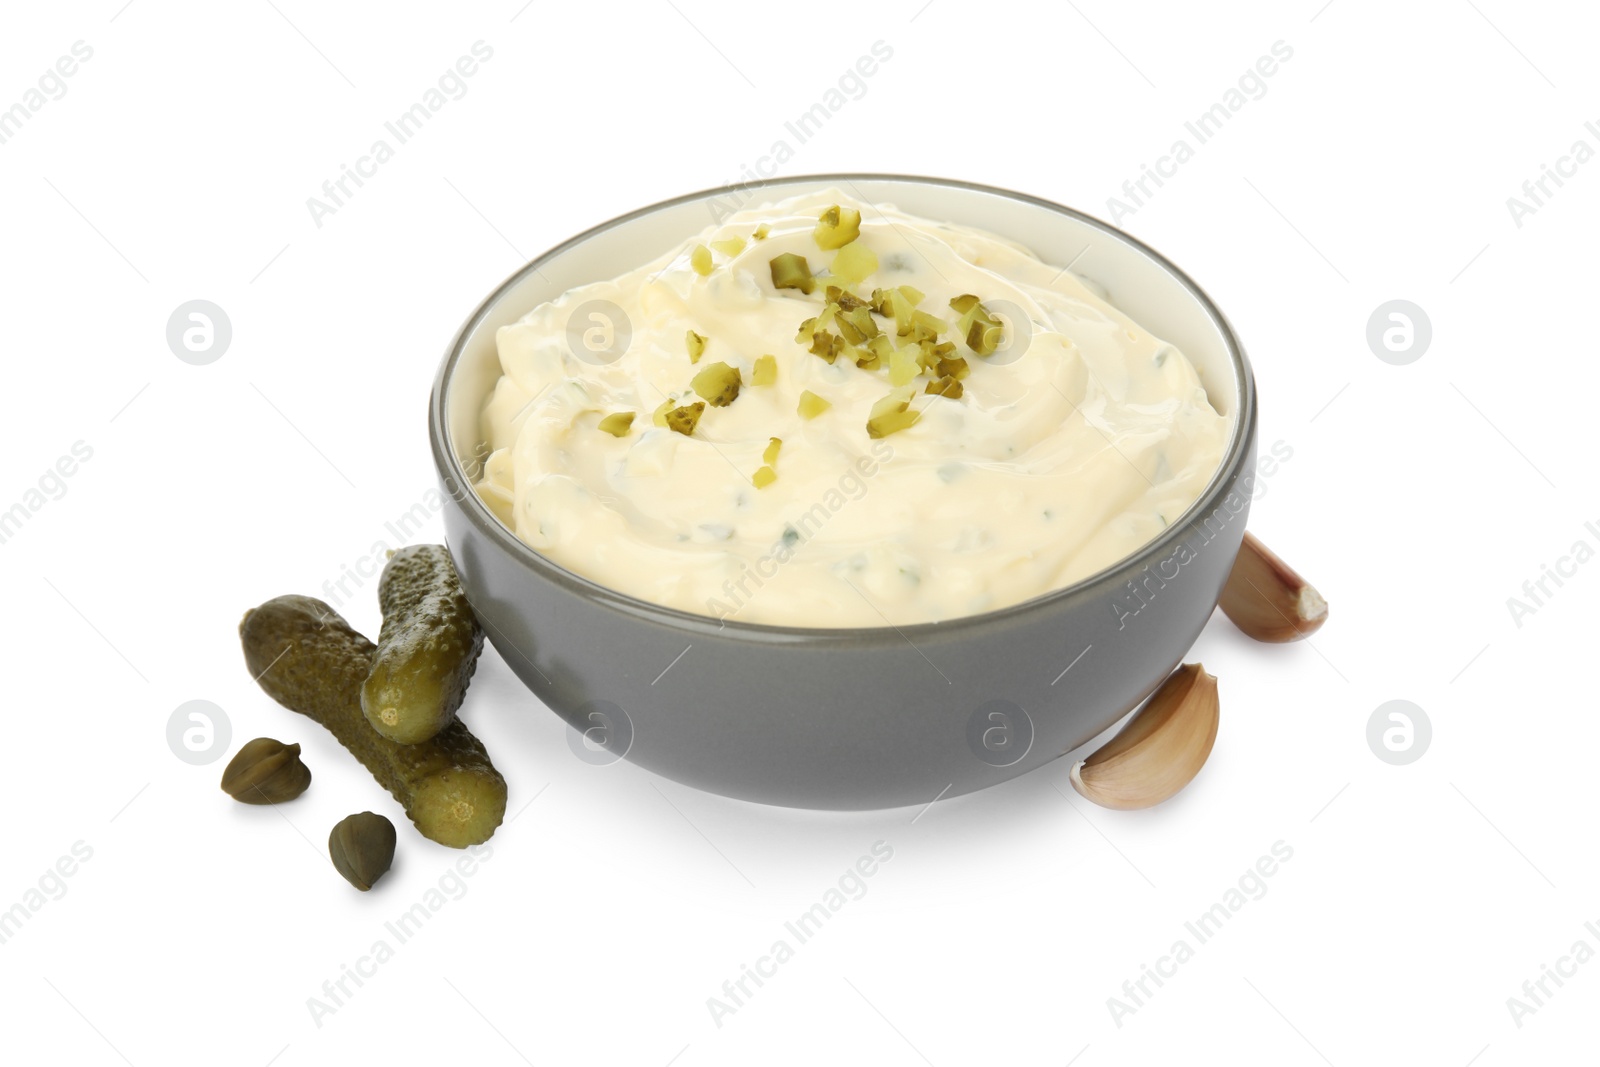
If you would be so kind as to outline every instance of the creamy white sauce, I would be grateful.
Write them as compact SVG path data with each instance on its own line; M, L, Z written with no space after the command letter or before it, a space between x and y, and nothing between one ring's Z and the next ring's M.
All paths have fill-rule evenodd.
M477 489L517 537L562 567L615 590L663 606L740 621L812 627L901 625L949 619L1015 604L1094 574L1144 546L1196 500L1218 467L1229 433L1183 353L1142 329L1072 274L995 235L910 216L830 190L744 211L620 278L575 288L497 332L502 375L483 413L490 454ZM823 310L823 271L833 256L812 237L820 212L834 203L861 211L861 236L881 265L855 292L909 284L927 294L918 307L955 324L950 298L970 292L1003 314L1009 350L987 360L959 346L971 369L961 399L919 394L917 424L877 441L864 428L873 404L890 392L887 369L863 370L844 357L830 365L794 339L800 322ZM740 369L745 385L731 405L706 408L691 437L654 424L652 414L668 398L696 401L688 383L703 366L720 361ZM632 341L614 362L577 356L608 344L606 319L577 321L571 337L588 336L588 350L569 341L569 318L592 301L607 301L627 315ZM820 281L813 295L773 288L768 261L784 251L804 255ZM689 264L693 247L733 237L748 241L737 256L713 253L714 270L703 278ZM751 481L771 437L782 438L774 483L758 490ZM802 389L824 396L832 408L809 422L796 413ZM630 434L620 439L596 428L602 416L636 411ZM776 356L776 384L751 385L754 360ZM700 364L690 364L684 336L691 329L708 338ZM771 231L766 240L749 240L763 222Z

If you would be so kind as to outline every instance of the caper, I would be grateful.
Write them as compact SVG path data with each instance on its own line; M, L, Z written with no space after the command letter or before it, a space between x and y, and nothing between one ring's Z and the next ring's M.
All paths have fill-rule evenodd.
M335 825L329 836L329 852L333 865L339 874L359 890L366 892L391 868L397 840L396 831L391 821L380 815L367 811L348 816Z
M295 799L308 789L312 775L300 758L300 744L286 745L272 738L260 737L247 742L229 762L221 778L221 788L235 799L247 804L273 804Z

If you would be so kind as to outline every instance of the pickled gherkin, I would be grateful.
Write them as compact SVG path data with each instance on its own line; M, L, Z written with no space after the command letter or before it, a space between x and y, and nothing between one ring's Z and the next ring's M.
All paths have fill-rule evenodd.
M378 589L383 619L374 666L362 689L361 707L375 730L401 745L426 741L455 719L483 645L483 634L467 600L447 549L442 545L414 545L394 552L382 572Z
M777 289L790 288L799 290L808 295L815 291L816 284L805 257L792 253L784 253L770 260L769 267L773 286Z
M833 205L822 212L813 233L814 239L820 248L827 250L839 249L856 240L860 231L861 213L856 210Z
M293 595L275 598L246 613L239 627L247 668L271 698L325 726L401 804L424 837L450 847L463 848L486 841L503 820L507 796L505 780L494 768L482 743L457 719L429 740L415 745L400 745L375 731L361 710L361 691L378 649L326 604L313 598Z
M708 365L695 375L690 384L696 393L713 406L726 406L738 397L742 384L742 376L737 368L723 362L715 362Z
M830 272L834 276L854 284L859 284L879 270L879 262L876 255L865 243L852 242L840 248L830 265Z
M598 423L598 429L619 438L627 436L636 414L630 411L621 411L603 417Z
M673 431L686 436L692 435L706 406L705 402L697 401L692 404L674 407L665 414L665 425Z
M797 411L802 418L807 420L814 419L829 409L832 405L826 399L808 390L803 390L799 399Z

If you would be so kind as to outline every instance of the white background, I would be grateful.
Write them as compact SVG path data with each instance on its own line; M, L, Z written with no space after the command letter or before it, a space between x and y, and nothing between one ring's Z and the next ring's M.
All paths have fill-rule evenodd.
M13 104L80 39L94 54L0 151L6 382L0 510L18 502L80 440L93 454L1 547L8 735L0 909L19 902L77 841L93 853L0 949L0 1037L12 1062L250 1065L349 1062L1076 1064L1191 1062L1507 1064L1591 1060L1600 963L1587 963L1518 1027L1505 1002L1600 923L1592 792L1600 730L1589 684L1600 564L1585 564L1518 626L1506 601L1594 531L1595 235L1600 162L1585 165L1518 227L1505 202L1600 120L1587 5L1443 0L1135 5L906 2L850 5L477 3L448 5L106 1L8 8L0 41L0 108ZM628 766L587 766L491 650L480 665L468 716L510 781L512 813L464 890L319 1026L306 1005L449 872L459 855L422 840L329 735L271 703L244 671L234 628L243 609L285 591L319 595L433 485L423 406L444 343L479 298L526 259L583 228L655 200L737 179L879 39L894 55L780 173L876 170L949 176L1010 187L1097 213L1281 39L1293 58L1123 226L1182 264L1224 307L1252 353L1261 393L1261 441L1293 449L1253 509L1251 527L1317 583L1333 605L1330 624L1309 643L1256 646L1218 615L1192 652L1220 680L1224 721L1213 759L1191 788L1161 809L1121 815L1089 806L1067 785L1068 760L996 789L914 810L842 815L768 809L706 795ZM302 742L316 783L291 806L247 809L217 791L222 763L186 765L167 748L167 717L192 698L223 707L236 745L262 733ZM480 39L494 58L320 229L305 204ZM706 1005L880 839L894 855L829 925L719 1028ZM1279 840L1294 857L1120 1027L1107 1005ZM322 844L333 821L365 807L392 815L402 830L396 870L368 896L336 878ZM208 367L180 363L164 341L172 309L200 297L227 310L232 347ZM1412 365L1382 363L1364 340L1372 309L1398 297L1426 309L1434 340ZM1367 718L1391 698L1425 708L1434 740L1420 761L1391 767L1367 748ZM343 608L369 634L379 623L370 581Z

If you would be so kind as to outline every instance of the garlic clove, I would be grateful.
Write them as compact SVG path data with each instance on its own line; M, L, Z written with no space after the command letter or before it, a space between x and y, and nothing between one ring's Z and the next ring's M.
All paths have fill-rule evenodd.
M1263 642L1286 642L1302 639L1317 631L1327 619L1328 605L1319 592L1252 534L1246 532L1233 568L1218 604L1232 622L1246 635Z
M1197 775L1212 750L1220 721L1216 679L1199 664L1185 664L1172 673L1116 736L1070 771L1073 788L1090 801L1108 808L1128 811L1153 806L1178 793Z

